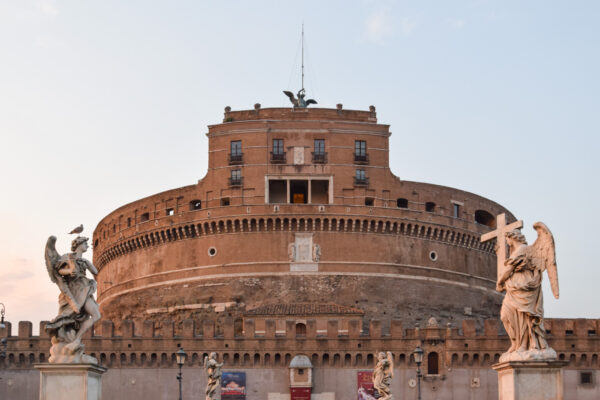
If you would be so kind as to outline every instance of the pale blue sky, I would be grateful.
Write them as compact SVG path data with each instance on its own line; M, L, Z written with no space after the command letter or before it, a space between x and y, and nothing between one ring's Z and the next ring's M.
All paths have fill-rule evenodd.
M600 192L598 185L599 162L600 56L600 3L592 1L559 2L545 1L318 1L226 1L0 1L0 162L2 195L0 201L0 301L7 305L7 316L11 321L49 319L54 316L58 291L49 281L42 258L46 237L57 234L59 251L67 251L70 238L65 233L83 221L88 236L101 218L120 205L160 191L193 183L204 176L207 166L207 125L221 121L224 106L246 110L258 101L265 107L290 106L281 90L300 88L299 49L301 22L306 26L306 89L322 106L364 109L376 105L380 123L391 124L392 171L403 179L436 183L471 191L499 202L525 221L529 242L536 240L531 224L542 219L555 234L562 299L555 301L545 285L548 317L600 317L600 274L595 252Z

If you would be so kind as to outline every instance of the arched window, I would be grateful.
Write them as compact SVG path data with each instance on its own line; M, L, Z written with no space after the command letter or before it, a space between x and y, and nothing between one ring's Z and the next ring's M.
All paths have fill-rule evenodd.
M429 375L435 375L439 374L439 357L437 352L431 352L428 354L427 363L427 370Z
M475 213L475 219L476 223L480 224L485 225L491 228L496 228L496 220L494 216L490 213L484 210L477 210Z
M303 323L297 323L296 326L296 336L306 336L306 325Z
M397 207L400 208L408 208L408 200L404 198L398 198L397 201Z

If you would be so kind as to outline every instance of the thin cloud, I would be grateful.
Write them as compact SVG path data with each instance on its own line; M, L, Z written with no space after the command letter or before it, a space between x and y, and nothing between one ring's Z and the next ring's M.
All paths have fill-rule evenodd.
M367 40L371 42L380 45L384 45L385 39L391 35L393 30L391 22L388 15L382 10L380 10L368 16L365 22L365 36Z
M452 28L457 29L461 29L466 25L466 21L464 19L454 18L448 18L446 21Z
M59 14L59 11L57 7L54 2L55 1L49 0L40 0L37 4L39 9L43 14L51 16L55 16Z
M417 21L410 18L405 18L407 17L400 19L400 24L402 33L405 37L409 35L416 29L417 25Z

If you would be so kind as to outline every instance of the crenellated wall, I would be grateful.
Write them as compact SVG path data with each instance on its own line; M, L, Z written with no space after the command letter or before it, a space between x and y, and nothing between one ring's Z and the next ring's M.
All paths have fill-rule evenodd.
M102 365L112 368L134 367L149 368L174 365L175 353L181 346L189 353L188 366L201 365L205 354L215 350L228 366L249 368L286 367L295 354L305 354L310 357L314 367L359 368L372 367L374 354L380 350L392 351L397 368L413 368L412 351L422 341L426 354L435 350L440 356L440 366L447 368L485 367L497 362L499 357L509 346L509 341L498 320L485 320L482 327L478 329L476 320L463 320L459 326L404 328L402 321L394 320L384 327L381 321L370 320L367 330L362 330L363 320L356 318L346 321L348 329L341 331L339 319L328 319L326 333L318 333L316 320L306 319L305 334L297 334L295 321L286 319L284 332L275 330L277 320L267 319L264 333L257 334L253 319L244 320L244 329L240 335L236 335L236 323L229 318L219 331L212 320L196 321L187 319L177 326L171 322L146 321L139 326L128 320L122 321L119 336L112 321L101 321L83 338L87 353L97 357ZM600 342L600 319L545 319L545 326L549 343L563 360L569 361L567 368L599 368ZM44 330L46 321L40 322L40 336L32 336L32 322L22 321L18 325L18 332L14 336L10 321L0 332L0 337L7 338L6 356L0 360L2 369L31 368L33 364L47 361L50 340Z
M111 321L100 321L85 339L86 352L95 356L108 370L103 379L103 396L115 400L128 399L171 400L177 392L175 353L181 346L188 353L188 360L183 369L184 379L183 390L184 398L196 398L202 395L206 381L202 360L209 352L216 351L225 364L224 371L246 372L247 400L264 400L272 393L289 393L289 375L287 367L294 355L303 354L310 358L313 366L313 393L334 393L337 400L356 399L357 371L372 370L376 351L392 351L395 369L392 387L394 395L400 398L417 398L411 382L415 377L415 367L412 352L420 342L425 351L422 388L424 399L449 400L497 400L497 374L490 367L508 347L509 342L497 320L485 320L480 327L477 320L464 320L457 326L440 327L434 324L420 328L406 328L402 321L392 320L386 326L379 321L370 321L364 331L362 319L354 318L344 322L348 329L340 330L341 320L329 319L325 333L318 333L316 320L307 319L300 335L295 321L285 319L283 331L274 329L279 320L266 319L264 333L257 334L253 319L244 320L244 331L236 335L236 321L229 320L218 330L213 320L197 321L187 320L179 324L149 321L139 324L124 320L118 333ZM600 319L546 319L545 324L549 343L568 364L565 368L565 399L592 400L600 398L600 367L598 357L600 353ZM9 322L0 332L0 337L7 337L7 357L0 357L0 399L38 400L39 372L33 369L33 364L47 362L50 340L44 333L45 322L40 323L41 336L32 336L32 323L22 320L15 335ZM430 373L429 360L433 352L437 360L437 373ZM582 374L592 374L592 384L581 384Z

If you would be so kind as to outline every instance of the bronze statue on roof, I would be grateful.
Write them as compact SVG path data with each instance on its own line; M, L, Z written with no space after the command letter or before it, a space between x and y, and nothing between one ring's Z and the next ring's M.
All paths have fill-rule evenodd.
M313 104L317 104L317 101L313 99L309 99L305 100L305 96L306 96L304 87L302 89L298 91L297 95L297 99L292 92L288 91L283 91L283 93L287 95L292 103L294 108L307 108L308 105Z

